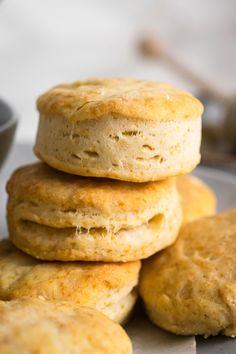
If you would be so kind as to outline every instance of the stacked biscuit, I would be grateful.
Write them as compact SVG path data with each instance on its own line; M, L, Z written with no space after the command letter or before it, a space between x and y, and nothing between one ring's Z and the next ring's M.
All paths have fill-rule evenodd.
M57 86L42 95L38 100L37 105L40 115L37 137L34 152L42 162L21 167L13 173L7 185L9 197L7 211L10 241L2 241L0 251L0 300L15 300L13 307L1 311L19 311L19 299L32 301L32 312L43 306L56 307L53 302L66 301L74 306L80 305L95 308L117 322L124 323L133 307L137 296L137 287L141 260L150 256L174 243L182 223L203 215L213 213L215 206L214 195L201 182L189 176L177 177L177 185L175 176L190 172L200 161L201 122L202 104L191 95L166 84L151 82L118 79L81 81ZM206 203L201 208L201 201L195 205L196 199L200 195L205 196ZM131 352L127 341L124 353ZM48 305L43 304L48 300Z
M190 172L198 163L200 158L201 122L202 106L199 101L189 94L176 89L169 85L150 82L117 79L109 80L82 81L58 86L48 91L39 98L37 104L40 116L37 138L34 150L37 156L44 162L22 167L15 172L8 183L7 190L9 194L8 213L8 221L11 241L20 249L33 256L42 260L124 262L136 261L148 257L173 243L178 233L182 220L182 210L174 176Z

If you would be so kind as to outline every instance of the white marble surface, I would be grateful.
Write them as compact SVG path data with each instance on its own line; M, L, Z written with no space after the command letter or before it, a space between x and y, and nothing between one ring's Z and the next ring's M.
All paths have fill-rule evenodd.
M98 0L0 0L0 95L11 102L18 112L21 120L17 134L17 141L34 141L37 123L37 115L35 109L35 99L41 92L58 83L82 78L104 76L121 76L168 81L187 89L195 89L163 65L141 59L136 50L137 40L145 33L157 34L169 47L172 52L185 63L228 92L236 91L236 58L235 43L236 21L236 0L230 0L174 0Z

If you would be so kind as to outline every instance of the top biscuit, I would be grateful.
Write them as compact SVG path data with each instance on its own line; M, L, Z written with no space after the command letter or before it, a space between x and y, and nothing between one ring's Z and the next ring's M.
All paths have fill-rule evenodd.
M98 80L93 80L77 81L70 84L63 84L56 86L40 96L37 102L37 106L40 113L52 116L61 115L72 121L99 118L110 113L117 115L121 115L131 119L138 119L154 121L159 120L176 120L192 118L201 116L203 109L202 104L190 94L180 90L168 84L149 81L134 80L126 79L102 79Z
M59 85L39 97L37 104L40 115L38 130L34 151L37 157L56 169L69 173L83 176L104 177L133 182L157 181L173 176L184 174L191 171L200 161L201 124L202 104L190 94L163 83L122 79L96 80L80 81L70 84Z

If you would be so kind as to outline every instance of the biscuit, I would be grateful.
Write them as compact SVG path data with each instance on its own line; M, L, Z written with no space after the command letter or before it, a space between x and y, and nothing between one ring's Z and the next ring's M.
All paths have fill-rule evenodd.
M201 217L208 216L215 214L216 210L216 196L212 189L200 179L194 176L190 175L183 175L176 178L177 183L177 187L181 197L183 213L183 223L191 222Z
M37 104L40 117L36 142L34 151L38 158L55 168L70 173L84 176L105 177L134 182L144 182L164 179L168 177L188 173L200 162L201 118L203 109L202 105L198 100L188 93L177 89L168 84L136 80L121 79L99 80L78 81L71 84L64 84L56 86L39 97Z
M159 326L176 334L189 335L202 335L207 336L221 333L227 336L236 336L236 274L235 270L236 254L236 209L213 216L202 218L184 225L175 244L159 254L155 255L145 262L141 272L140 293L144 301L150 319Z
M173 243L177 236L182 220L182 211L174 177L165 181L137 184L112 180L79 177L55 170L41 162L19 168L13 175L7 185L7 190L9 194L8 209L8 222L10 239L18 248L39 259L48 260L70 261L74 260L123 262L138 260L149 256Z
M31 299L22 299L6 302L0 300L0 346L2 354L34 354L38 353L53 354L76 354L74 353L87 354L93 353L100 354L132 354L132 346L129 337L120 325L107 318L106 316L93 309L66 302L56 302Z
M42 298L46 300L59 301L68 301L76 303L83 306L88 306L96 309L103 313L113 320L124 323L131 311L137 298L137 292L136 288L138 281L140 266L140 262L119 263L73 262L68 263L50 262L42 262L16 249L9 241L5 240L0 242L0 300L10 300L24 297L37 298Z

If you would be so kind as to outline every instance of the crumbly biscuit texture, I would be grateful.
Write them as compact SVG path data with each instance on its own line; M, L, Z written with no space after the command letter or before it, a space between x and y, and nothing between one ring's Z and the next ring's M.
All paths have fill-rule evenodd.
M216 210L216 196L214 192L208 185L198 178L194 176L190 175L179 176L176 180L177 182L177 187L180 194L182 204L183 212L183 223L191 222L201 217L208 216L215 214Z
M100 354L128 354L132 353L132 348L130 340L124 330L118 325L96 310L87 307L83 307L66 302L55 302L27 299L23 299L7 302L0 301L0 343L1 353L8 354L22 353L27 354L43 353L48 354L59 354L63 353L72 354L89 354L93 353Z
M63 116L72 122L80 120L91 119L97 119L109 114L125 116L129 118L154 121L159 120L173 120L186 119L201 116L203 109L202 104L190 94L165 83L160 83L149 81L122 79L100 79L96 80L77 81L70 84L61 84L51 89L39 97L37 104L38 109L40 113L52 116Z
M183 226L177 242L169 248L145 261L141 274L140 287L140 293L144 301L150 319L159 326L176 334L209 336L221 333L232 337L236 336L236 311L235 307L236 297L236 277L235 272L236 250L236 208L217 215L196 220Z
M161 180L171 176L180 175L192 171L200 160L201 124L201 117L193 117L186 120L160 121L148 121L130 120L126 117L109 115L97 120L84 120L71 123L64 117L51 118L41 114L39 123L37 137L34 151L38 158L55 168L62 171L83 176L104 177L133 182L143 182Z
M0 300L10 300L24 297L37 298L54 301L69 301L84 306L88 306L96 309L104 313L113 320L120 322L124 322L132 309L137 297L136 285L137 286L140 267L140 262L120 263L94 263L75 262L77 263L42 262L22 252L16 248L7 240L0 241Z

